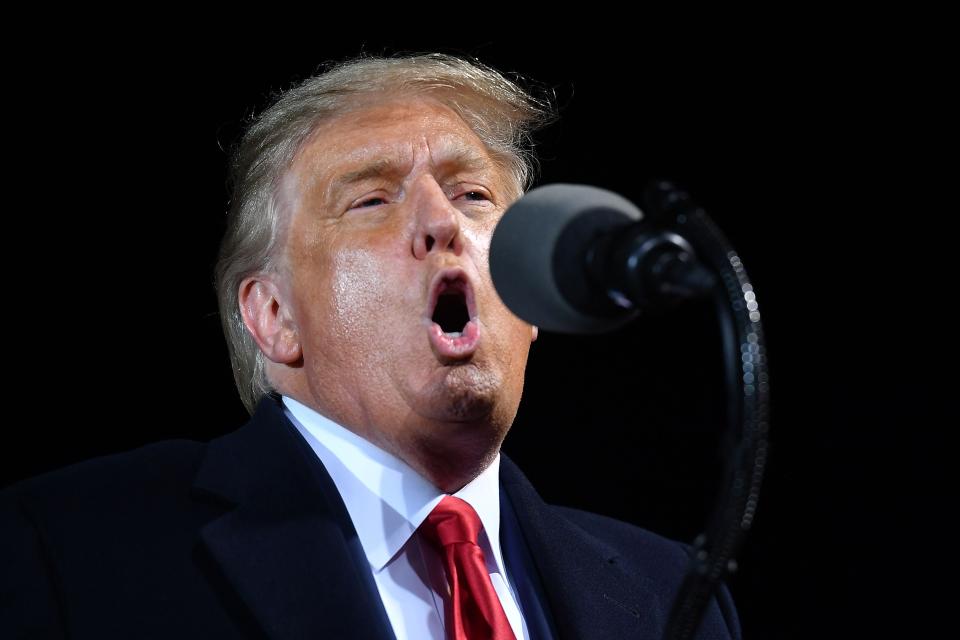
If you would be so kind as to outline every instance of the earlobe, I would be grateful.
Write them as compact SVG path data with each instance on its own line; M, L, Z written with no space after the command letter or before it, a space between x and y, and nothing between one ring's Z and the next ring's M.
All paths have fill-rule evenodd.
M239 305L244 324L265 356L271 361L286 364L296 361L301 357L301 348L297 328L290 315L288 305L284 303L274 282L262 276L256 276L244 280L239 287Z
M538 327L534 325L531 325L532 331L532 336L531 343L536 341L537 340L539 331L538 332Z

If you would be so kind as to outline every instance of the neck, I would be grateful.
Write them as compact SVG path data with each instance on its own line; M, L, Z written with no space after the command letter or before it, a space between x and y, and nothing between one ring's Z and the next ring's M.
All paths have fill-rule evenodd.
M390 431L379 428L375 419L355 420L336 411L334 407L318 407L315 402L286 390L281 393L310 408L402 461L444 493L453 494L481 474L496 458L508 429L498 427L490 421L466 422L441 422L410 418L396 429Z
M482 447L472 446L466 447L458 446L454 443L424 443L408 453L394 452L394 454L443 492L449 494L455 493L479 476L494 460L499 452L500 441Z
M496 459L506 432L500 433L488 424L458 423L426 423L402 430L403 437L374 428L342 425L358 435L401 460L444 493L453 494L478 476Z

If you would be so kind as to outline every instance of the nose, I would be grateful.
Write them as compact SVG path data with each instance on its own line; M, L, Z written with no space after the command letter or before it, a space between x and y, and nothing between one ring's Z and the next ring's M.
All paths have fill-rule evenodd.
M424 259L433 251L449 251L459 256L463 249L463 238L460 225L460 212L452 205L441 187L432 176L425 176L415 184L413 201L415 222L412 250L414 256L418 259Z

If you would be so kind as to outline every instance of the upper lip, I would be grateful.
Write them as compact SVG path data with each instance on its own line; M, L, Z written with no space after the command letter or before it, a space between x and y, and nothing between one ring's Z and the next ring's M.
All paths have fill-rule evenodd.
M465 270L458 267L441 269L433 277L430 284L430 294L426 317L432 321L432 319L440 293L444 283L461 283L460 288L464 296L470 321L477 318L475 297L472 282Z

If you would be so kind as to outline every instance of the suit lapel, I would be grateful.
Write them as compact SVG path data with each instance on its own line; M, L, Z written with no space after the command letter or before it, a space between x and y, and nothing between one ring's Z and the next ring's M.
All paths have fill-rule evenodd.
M279 401L269 397L263 399L249 423L239 430L209 443L194 484L196 494L225 500L231 510L202 528L201 538L227 580L231 584L270 638L281 640L320 637L393 638L393 634L349 516L329 475L283 414Z
M285 417L278 400L266 397L245 427L209 443L194 482L195 496L207 500L212 496L225 504L226 513L202 527L200 537L223 574L269 637L280 640L309 637L394 638L353 525L333 483L320 462ZM628 574L618 564L618 553L548 507L515 465L504 455L501 462L501 483L510 500L543 587L560 638L660 638L663 623L659 598L638 576Z
M647 638L659 640L664 622L659 612L663 610L658 596L639 576L628 574L619 564L619 556L614 550L564 518L545 504L516 465L504 455L501 459L501 482L510 499L540 578L560 638Z

